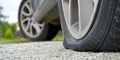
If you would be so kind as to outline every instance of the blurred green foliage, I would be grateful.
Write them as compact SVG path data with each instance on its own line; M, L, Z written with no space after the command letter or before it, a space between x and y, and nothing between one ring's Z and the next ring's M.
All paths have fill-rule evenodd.
M12 30L8 28L5 33L5 38L8 39L13 39L14 35L13 37L13 33Z
M5 35L5 33L7 29L9 26L9 24L7 22L3 21L0 20L0 33L1 31L0 37L4 37Z
M7 31L9 27L9 31L10 29L13 35L13 36L17 37L15 36L16 30L16 25L17 27L16 23L12 24L7 23L9 22L1 21L0 19L0 37L3 37L4 39L5 35L5 34Z
M8 35L11 35L12 38L12 35L15 37L16 29L16 23L10 24L3 19L8 18L2 14L2 9L3 9L0 5L0 38L4 38L8 37ZM11 34L10 34L10 33L11 33Z

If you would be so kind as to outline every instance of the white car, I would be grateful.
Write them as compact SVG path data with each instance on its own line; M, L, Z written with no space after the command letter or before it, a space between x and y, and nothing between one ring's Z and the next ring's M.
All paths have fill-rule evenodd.
M64 40L63 44L66 49L70 49L80 51L120 51L120 0L22 0L19 11L19 23L21 31L25 37L26 37L32 40L51 40L57 33L60 29L60 26L62 26L62 30L64 34Z

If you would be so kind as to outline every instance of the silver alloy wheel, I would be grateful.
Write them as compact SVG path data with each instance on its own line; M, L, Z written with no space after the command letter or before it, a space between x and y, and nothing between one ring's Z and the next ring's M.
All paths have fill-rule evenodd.
M20 15L20 22L24 32L26 33L24 34L26 34L30 37L34 38L39 36L42 32L45 26L45 24L46 23L42 22L39 23L35 21L33 15L34 13L32 7L30 3L30 0L26 1L26 2L22 7Z
M79 39L83 38L85 36L89 30L91 26L94 19L95 14L97 9L98 3L99 0L62 0L63 11L64 13L66 23L69 31L74 38Z

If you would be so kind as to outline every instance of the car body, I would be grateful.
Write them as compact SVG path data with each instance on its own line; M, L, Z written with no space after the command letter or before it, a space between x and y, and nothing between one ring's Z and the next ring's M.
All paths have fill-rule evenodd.
M64 33L64 40L63 44L66 49L70 49L80 51L120 51L120 29L120 7L120 0L22 0L19 11L19 22L20 28L24 36L32 40L42 40L49 39L47 40L54 38L59 30L60 30L59 27L61 26Z
M59 16L60 18L59 13L58 7L57 0L31 0L32 8L34 8L34 12L35 10L34 15L36 21L40 21L40 20L44 19L45 22L50 23L50 22L54 24L60 24L58 23L60 22L54 23L53 20L59 20L60 19Z

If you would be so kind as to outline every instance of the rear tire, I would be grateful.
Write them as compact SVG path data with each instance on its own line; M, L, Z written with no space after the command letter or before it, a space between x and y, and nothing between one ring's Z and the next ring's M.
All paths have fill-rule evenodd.
M44 21L42 23L40 22L40 23L35 22L34 20L31 20L32 19L31 16L33 15L31 14L31 16L22 16L22 11L25 12L26 14L30 13L30 11L29 12L26 12L26 11L28 11L29 9L27 10L28 7L32 9L31 6L29 5L30 3L29 3L29 0L22 0L21 4L20 4L20 7L19 7L19 14L18 14L18 19L19 21L18 22L19 22L20 29L23 36L23 37L27 38L33 41L37 40L38 41L38 40L48 40L49 41L52 40L57 34L59 30L60 26L57 26L58 25L46 24ZM34 26L37 26L40 25L40 24L44 26L41 26L39 28L41 30L41 33L38 33L36 32L36 33L34 33L35 31L32 30L32 33L34 33L34 35L31 35L31 32L28 31L25 31L25 28L27 28L27 27L25 27L25 25L22 22L24 21L24 19L26 19L26 18L31 18L31 19L29 19L25 22L26 23L26 26L28 24L29 20L31 20L30 23L32 25L32 24L38 24ZM27 8L25 8L24 6L25 6L25 4L27 5ZM38 27L36 28L37 31ZM29 30L30 30L30 27L29 27ZM26 10L24 11L24 10ZM25 18L23 19L23 18ZM35 29L35 27L34 28ZM24 8L23 8L24 7ZM33 12L34 13L34 12ZM27 22L27 23L26 22ZM33 27L33 26L32 27ZM36 35L35 35L36 34Z
M65 16L62 3L62 0L58 0L60 12L61 19L61 23L64 34L65 39L63 44L66 49L70 49L78 51L120 51L120 0L99 0L99 2L96 14L94 18L94 20L87 34L83 37L79 39L74 38L70 32L68 28L65 20Z

